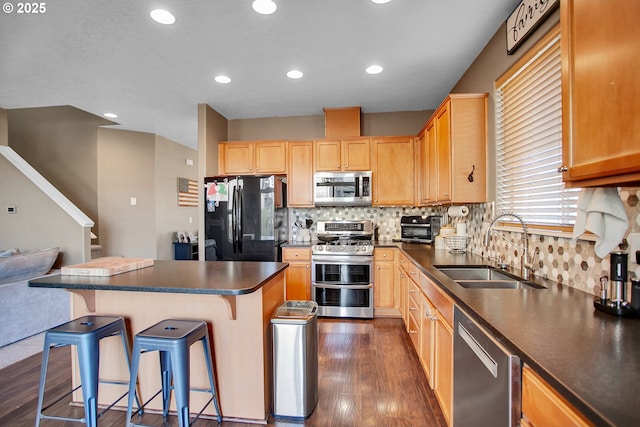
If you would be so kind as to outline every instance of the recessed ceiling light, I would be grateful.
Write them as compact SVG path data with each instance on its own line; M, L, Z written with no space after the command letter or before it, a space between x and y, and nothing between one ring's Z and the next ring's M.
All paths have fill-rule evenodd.
M108 113L104 113L104 116L108 118L114 119L118 117L118 115L113 113L107 112Z
M369 74L378 74L382 72L383 71L383 67L379 65L372 65L368 67L367 67L365 71Z
M272 14L276 11L277 7L276 3L271 0L254 0L252 4L253 9L258 13L265 15Z
M301 71L297 70L289 70L291 71L287 72L287 76L292 79L298 79L302 77L303 77L303 73Z
M228 76L222 75L217 75L219 76L215 76L214 80L219 83L226 84L230 83L231 81L231 80Z
M374 3L379 4L385 4L391 1L392 0L370 0Z
M169 11L162 9L155 9L150 12L151 18L155 21L162 24L169 25L175 23L176 19Z

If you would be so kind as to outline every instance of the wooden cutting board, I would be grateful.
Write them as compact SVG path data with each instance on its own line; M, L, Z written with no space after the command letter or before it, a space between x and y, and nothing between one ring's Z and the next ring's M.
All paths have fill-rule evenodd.
M97 276L111 276L126 272L154 265L154 260L149 258L134 258L112 257L97 258L87 263L66 266L61 267L61 275Z

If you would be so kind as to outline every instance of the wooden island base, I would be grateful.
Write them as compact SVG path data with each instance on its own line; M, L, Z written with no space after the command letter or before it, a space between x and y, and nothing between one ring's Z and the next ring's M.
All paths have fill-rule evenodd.
M90 314L124 316L127 322L130 342L136 333L164 319L199 319L208 322L211 331L215 370L218 383L220 407L224 419L244 420L257 423L265 423L271 411L272 399L272 340L270 326L272 311L284 302L284 270L254 292L235 296L235 316L231 315L230 302L219 295L206 294L101 290L86 290L76 293L72 290L71 311L72 318ZM128 374L119 338L101 340L100 379L128 380ZM139 389L143 403L160 389L159 360L157 351L140 356ZM204 388L208 387L206 372L200 343L195 343L191 349L191 387ZM123 386L101 384L99 392L100 404L108 404L124 393ZM190 411L197 413L210 397L208 393L191 393ZM162 410L162 403L159 395L146 407L152 410ZM73 361L73 383L75 387L79 382L79 374L74 356ZM210 404L203 414L215 415L215 408ZM81 392L77 391L74 399L81 403ZM126 398L118 406L126 408Z

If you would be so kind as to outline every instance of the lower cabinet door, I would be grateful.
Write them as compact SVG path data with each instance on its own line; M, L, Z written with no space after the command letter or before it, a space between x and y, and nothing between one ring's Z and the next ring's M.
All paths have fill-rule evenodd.
M442 410L443 414L449 425L451 425L452 402L453 366L453 332L451 328L437 312L438 321L436 321L435 332L435 371L434 392Z

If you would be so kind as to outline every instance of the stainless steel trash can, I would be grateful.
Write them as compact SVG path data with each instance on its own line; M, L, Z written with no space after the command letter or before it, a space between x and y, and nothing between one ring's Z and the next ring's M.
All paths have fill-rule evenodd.
M275 310L271 319L273 334L273 362L274 406L273 413L275 417L307 418L313 411L318 401L318 337L317 316L318 306L314 301L287 301Z

